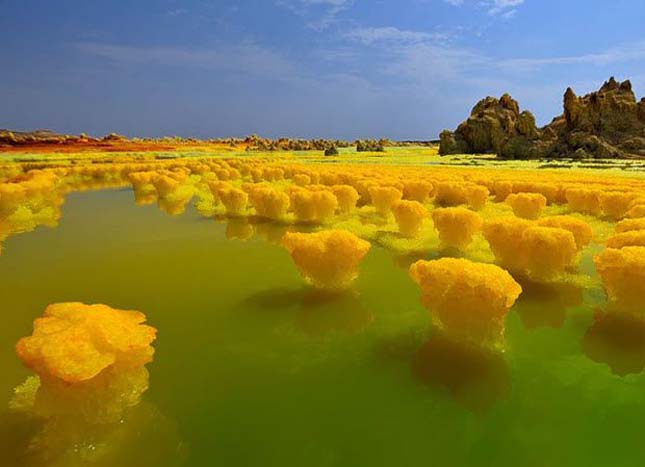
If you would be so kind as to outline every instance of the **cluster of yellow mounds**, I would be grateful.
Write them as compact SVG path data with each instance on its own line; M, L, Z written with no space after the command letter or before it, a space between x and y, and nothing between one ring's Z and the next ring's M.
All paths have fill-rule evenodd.
M435 203L440 206L456 206L464 204L469 205L472 209L479 210L485 206L489 196L489 191L487 187L477 184L465 182L460 182L447 181L437 183L435 189Z
M314 233L286 233L282 240L282 244L288 251L302 276L317 288L330 289L343 289L348 287L358 275L358 265L370 249L370 243L347 231L341 230L326 230Z
M594 257L594 262L610 301L614 303L620 309L639 311L643 311L643 305L645 301L645 265L645 246L627 246L622 248L608 248Z
M307 188L297 188L290 191L291 207L297 221L308 223L322 223L333 216L338 206L338 202L336 196L330 191L323 189L316 189L314 185Z
M341 214L348 214L352 212L356 206L358 200L360 196L356 189L350 185L340 184L342 185L333 185L331 188L332 192L336 198L338 203L338 208Z
M645 246L645 230L631 230L624 232L615 234L606 240L606 246L609 248L615 248L619 249L624 247L633 246Z
M509 273L495 265L471 262L465 259L444 258L433 261L419 261L410 266L409 275L421 287L421 300L439 326L450 334L480 343L500 344L504 333L504 318L522 291L521 286L515 282Z
M621 233L630 231L645 230L645 217L640 218L628 218L621 221L616 224L615 231L617 233Z
M511 206L515 215L522 218L529 219L536 219L540 217L547 204L547 200L546 197L538 193L514 193L509 195L508 195L505 201Z
M431 182L419 180L415 181L409 181L403 183L403 199L409 200L416 201L420 203L424 203L428 201L434 193L434 186Z
M397 188L389 186L382 187L378 186L369 187L369 194L373 205L380 214L385 215L389 214L393 205L402 199L402 192Z
M593 231L589 225L584 221L575 217L566 215L559 215L557 216L543 217L537 221L537 225L545 227L559 228L571 232L574 238L578 251L582 250L585 247L593 240Z
M624 218L629 209L630 205L635 198L635 194L629 192L619 191L614 192L599 192L599 206L603 215L611 219L616 220Z
M596 216L602 216L614 220L619 220L629 215L630 210L639 202L639 197L638 192L627 190L617 187L612 191L600 186L595 186L583 187L580 186L566 189L566 199L571 210Z
M578 249L573 234L567 230L560 228L533 226L525 230L522 236L522 243L525 248L524 252L526 263L526 269L531 276L539 278L549 278L563 272L567 269L574 266L577 258Z
M266 218L279 220L285 217L289 208L290 202L289 196L284 192L273 188L269 185L258 184L254 184L247 188L249 195L249 199L258 216Z
M600 203L598 191L592 188L571 188L566 190L565 196L570 209L574 211L594 215L600 215Z
M572 232L574 226L566 229L566 224L560 224L564 227L553 227L541 225L533 222L515 217L504 217L485 222L483 229L484 236L488 242L497 260L504 266L513 271L525 273L536 279L548 279L563 273L576 265L579 250L576 238ZM580 245L584 244L585 238L578 232Z
M634 198L630 203L628 207L628 211L626 212L625 217L630 218L641 218L645 217L645 195L641 195Z
M51 171L33 170L26 173L14 173L15 177L0 183L0 242L12 234L32 231L38 226L43 225L51 227L56 226L61 214L61 207L64 201L64 197L61 189L58 175Z
M154 350L150 345L155 338L156 330L152 327L145 325L145 314L135 311L114 309L102 304L91 305L75 302L48 305L43 317L35 319L33 334L19 340L16 346L16 352L25 365L34 370L42 380L56 379L71 384L83 382L94 378L106 369L113 367L124 368L141 366L152 360Z
M483 234L498 262L505 267L514 271L520 271L524 268L525 264L522 252L525 248L522 241L523 232L533 224L530 221L515 217L505 217L486 221L483 226Z
M217 199L223 204L226 209L226 211L229 215L238 216L245 214L247 208L249 196L246 192L241 189L230 186L217 189Z
M482 229L482 218L476 213L463 207L452 207L450 208L438 208L432 211L432 215L433 223L439 234L440 241L444 247L461 249L465 249L472 241L474 235Z
M424 221L428 216L428 212L424 205L418 201L402 200L397 202L391 207L400 232L404 237L415 238L420 234Z

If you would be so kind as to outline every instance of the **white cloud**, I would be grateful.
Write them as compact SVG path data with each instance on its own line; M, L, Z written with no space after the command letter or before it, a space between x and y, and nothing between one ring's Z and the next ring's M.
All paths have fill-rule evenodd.
M447 35L439 33L432 33L417 31L403 30L393 27L368 27L364 28L356 28L344 34L344 37L350 40L361 43L365 45L370 45L381 42L400 43L417 43L445 39Z
M645 60L645 41L632 44L622 45L601 51L578 55L555 57L533 58L521 58L507 59L499 62L499 67L513 71L531 71L548 66L567 65L585 64L597 66L604 66L615 63Z
M317 16L306 24L307 26L315 30L320 31L324 30L337 21L338 14L347 9L353 4L354 0L277 0L276 5L284 7L290 10L294 13L300 16L306 17Z
M479 5L486 8L489 15L494 16L498 15L504 19L508 19L514 16L518 10L515 8L523 4L525 0L480 0ZM442 0L445 2L454 6L460 6L464 4L466 0Z
M515 14L516 10L515 8L523 4L525 0L493 0L488 2L489 7L488 14L493 16L500 14L505 18L510 18Z
M232 45L222 45L209 48L199 49L179 47L153 47L92 43L86 43L78 44L78 48L84 52L92 55L117 62L153 65L176 66L190 66L227 72L232 72L258 76L271 79L288 81L292 79L295 67L290 61L272 50L251 42Z

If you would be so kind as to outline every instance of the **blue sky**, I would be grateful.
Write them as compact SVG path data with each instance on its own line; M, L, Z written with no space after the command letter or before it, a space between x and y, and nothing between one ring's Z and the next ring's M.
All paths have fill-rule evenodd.
M332 138L387 137L398 139L433 139L443 128L454 128L481 97L509 92L543 124L561 112L562 93L569 84L580 94L596 89L609 75L631 80L638 96L645 94L645 3L640 0L505 0L119 0L0 0L0 128L48 128L63 132L101 135L114 131L130 136L180 135L202 137L239 136L255 133L265 136L318 137Z

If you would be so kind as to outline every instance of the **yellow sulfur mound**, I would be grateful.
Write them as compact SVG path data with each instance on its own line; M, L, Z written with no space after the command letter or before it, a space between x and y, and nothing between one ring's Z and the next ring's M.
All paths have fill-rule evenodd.
M645 218L645 203L641 204L633 205L626 214L627 219L628 218Z
M483 235L488 242L498 262L505 267L515 271L520 271L525 267L524 248L522 241L522 236L525 230L534 224L530 221L512 216L495 219L485 222L483 228Z
M386 215L391 211L392 206L402 198L402 192L394 187L384 187L374 186L369 188L369 192L372 202L372 203L379 213Z
M358 274L358 266L360 262L370 249L370 243L347 231L341 230L328 230L315 233L286 233L281 242L289 252L301 275L309 282L318 288L333 289L342 289L348 287Z
M413 238L418 236L421 230L424 221L428 216L428 211L421 203L414 201L403 200L394 204L392 208L393 213L401 234L407 237Z
M259 186L252 189L249 193L249 198L252 205L255 209L258 215L269 219L283 219L286 215L289 208L290 202L289 196L285 193L268 186Z
M593 232L590 226L584 221L572 216L562 215L542 218L537 221L537 225L545 227L552 227L564 229L569 231L573 234L576 244L578 250L581 250L590 243L593 237Z
M586 188L570 188L566 190L565 194L570 210L593 215L597 215L601 212L599 194L598 190Z
M607 239L606 244L607 248L614 248L619 249L624 247L633 246L640 246L645 247L645 230L631 230L623 233L619 233Z
M228 214L235 215L242 215L246 210L249 198L247 193L240 189L231 187L229 188L222 188L218 189L217 194L219 199L225 207Z
M539 218L547 203L547 199L542 194L534 193L517 193L508 195L505 202L511 206L515 215L525 219L535 219Z
M575 266L578 250L574 235L571 231L561 228L540 226L530 221L517 218L501 218L484 223L484 236L489 243L496 258L502 265L516 272L523 272L536 279L548 279L556 275L563 273L570 267Z
M338 205L338 201L332 192L325 190L318 190L314 191L307 189L297 189L292 191L290 195L291 201L291 207L297 220L303 222L321 223L333 216Z
M466 196L467 202L470 207L475 210L481 210L485 205L488 200L490 193L487 187L480 185L473 184L466 187Z
M432 217L435 227L439 233L439 237L443 246L464 249L470 244L474 235L482 229L482 222L481 218L478 214L463 207L452 207L450 208L437 208L432 213Z
M434 191L434 187L431 182L419 181L412 181L408 182L405 182L403 188L403 198L407 200L411 200L416 201L422 203L426 202L430 197Z
M164 197L178 188L180 184L180 182L174 178L163 174L154 174L151 179L151 183L153 184L157 191L160 196Z
M332 192L337 199L339 211L344 214L350 213L356 206L358 200L360 196L356 189L350 185L333 185L332 188Z
M114 365L125 366L139 366L151 361L154 350L150 345L155 338L156 330L152 327L144 325L145 315L137 311L118 310L102 304L90 305L74 302L48 305L44 313L44 317L35 319L33 335L19 340L16 346L16 352L25 365L33 369L42 379L55 378L71 383L76 383L92 379L104 370Z
M645 218L635 218L631 219L625 219L621 221L616 224L615 233L621 233L630 231L641 230L645 230Z
M495 181L493 184L493 191L495 195L495 199L497 202L501 202L505 201L508 196L513 192L513 186L512 182L508 181Z
M563 272L569 267L574 265L577 253L577 247L573 234L567 230L558 228L534 226L525 230L522 237L526 262L526 269L531 276L538 278L549 278Z
M619 249L608 248L594 257L595 266L602 280L609 299L625 311L632 310L642 312L645 301L645 258L645 246L630 246Z
M608 217L615 220L623 218L629 209L629 206L634 197L633 193L617 192L602 192L598 194L599 200L599 207L603 214Z
M292 180L295 185L303 187L312 183L311 178L309 175L303 174L297 174L293 176Z
M495 265L471 262L465 259L444 258L433 261L419 261L410 266L409 275L421 288L421 302L431 313L436 322L450 334L462 337L482 343L499 343L503 337L505 316L522 291L521 286L515 282L509 273Z

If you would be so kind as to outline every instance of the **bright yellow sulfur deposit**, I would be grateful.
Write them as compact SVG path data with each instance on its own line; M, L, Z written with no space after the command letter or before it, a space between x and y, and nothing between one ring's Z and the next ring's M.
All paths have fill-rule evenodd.
M225 207L228 214L233 215L241 215L245 213L248 202L248 194L242 190L233 187L229 188L220 188L217 192L219 199Z
M356 189L350 185L334 185L331 189L337 200L340 213L345 214L350 213L356 206L358 200L360 196Z
M483 234L498 262L503 266L514 271L520 271L525 267L524 248L522 238L524 231L534 224L530 221L512 216L490 220L485 222L483 228Z
M622 219L626 214L629 209L630 204L635 196L634 194L629 192L618 191L616 192L602 192L598 194L599 204L600 209L603 215L611 219L616 220Z
M373 186L375 187L370 187L368 191L374 206L379 213L385 215L389 214L393 205L402 199L402 192L394 187L387 187Z
M249 192L249 197L251 204L255 209L258 216L270 219L283 219L286 215L289 208L290 202L289 196L285 193L269 186L260 185L252 188Z
M539 218L547 204L547 199L543 195L536 193L516 193L508 195L505 202L511 206L515 215L525 219L535 219Z
M463 207L452 207L448 208L438 208L432 211L433 224L439 233L439 237L443 246L464 249L471 243L474 235L482 229L482 222L481 218L478 214Z
M406 237L413 238L418 236L421 230L424 221L428 216L428 211L421 203L416 201L402 200L394 204L392 208L393 213L401 234Z
M487 202L489 197L490 193L487 187L481 185L475 184L470 184L466 186L466 195L467 203L471 208L475 210L479 210L483 209Z
M77 383L89 380L110 367L137 367L151 361L154 351L150 344L155 338L156 330L152 327L145 325L145 314L135 311L113 309L105 304L87 305L75 302L48 305L43 317L35 320L33 334L19 340L16 346L16 352L25 365L34 370L42 380L53 378L70 383Z
M404 183L403 190L403 199L408 200L416 201L422 203L426 202L434 192L434 187L431 182L421 181L410 181Z
M591 188L579 188L570 188L566 190L565 194L569 207L573 211L594 215L598 215L601 211L599 195L599 191Z
M617 233L621 233L631 231L645 230L645 218L629 218L621 221L616 224L615 231Z
M504 333L504 318L522 291L521 286L515 282L509 273L495 265L471 262L465 259L444 258L433 261L418 261L411 266L409 272L411 277L421 288L421 302L430 312L433 318L447 333L481 343L500 344Z
M524 231L521 239L526 271L531 276L535 278L547 279L559 274L564 273L566 269L574 265L577 255L577 247L573 234L567 230L558 228L549 227L531 226Z
M593 238L593 232L590 226L584 221L572 216L562 215L541 218L537 221L537 225L545 227L552 227L564 229L569 231L573 234L576 244L578 250L581 250L590 243Z
M594 257L595 266L603 282L604 287L610 300L620 309L627 311L632 311L642 312L645 301L645 257L645 246L629 246L621 249L608 248Z
M484 225L483 232L498 262L507 268L517 272L523 272L536 279L549 279L565 272L576 264L578 248L574 235L570 230L562 228L540 226L530 221L514 217L508 217L487 221Z
M291 207L297 220L301 222L316 223L322 223L333 216L338 205L338 201L332 192L325 190L321 190L301 189L292 190L290 195L291 203Z
M633 246L640 246L645 247L645 230L630 230L622 233L618 233L607 239L606 244L607 248L614 248L619 249L624 247Z
M315 233L286 233L281 242L289 252L302 276L316 287L328 289L340 289L347 288L358 275L358 266L360 262L370 249L370 243L347 231L341 230L328 230Z

